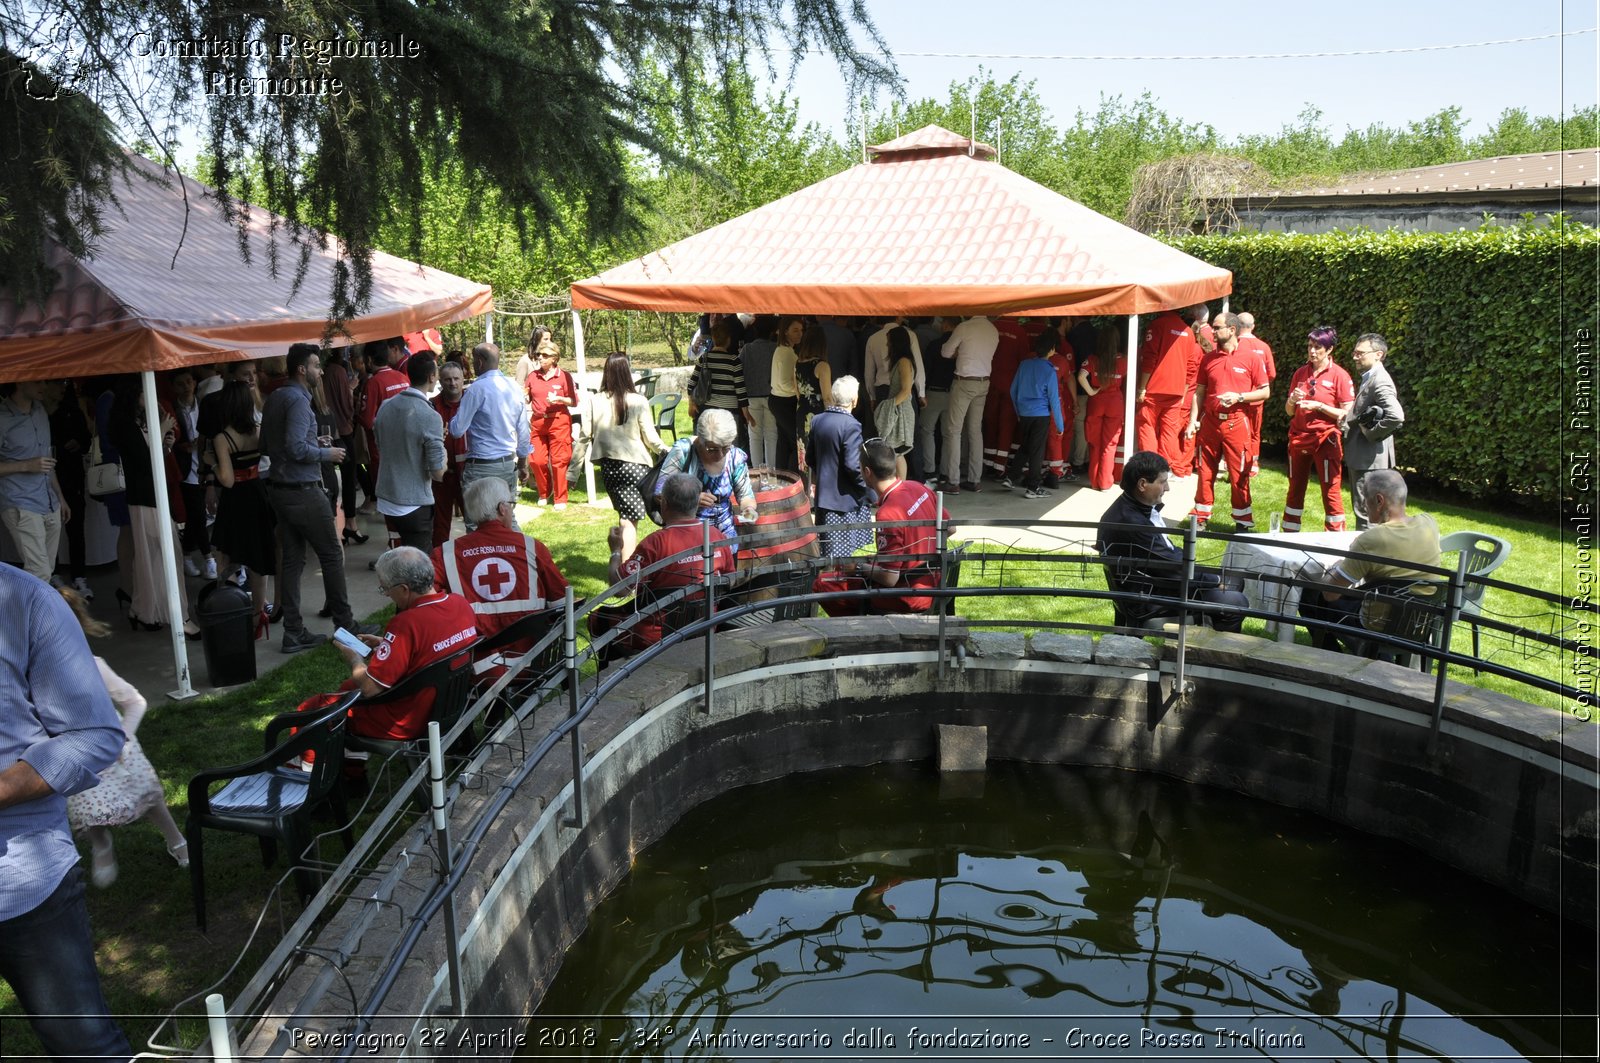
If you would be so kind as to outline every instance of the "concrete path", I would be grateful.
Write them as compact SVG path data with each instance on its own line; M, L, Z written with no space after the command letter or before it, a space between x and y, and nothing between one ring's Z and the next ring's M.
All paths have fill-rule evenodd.
M946 498L945 504L953 519L953 536L968 541L981 541L1006 547L1037 551L1092 548L1093 528L1054 528L1038 525L991 527L960 524L963 517L1031 521L1071 521L1095 524L1120 493L1118 486L1099 493L1091 489L1082 479L1065 485L1041 499L1024 499L1022 487L1007 491L997 483L985 480L980 494L965 492ZM1192 507L1197 477L1173 479L1163 512L1170 526L1186 517Z

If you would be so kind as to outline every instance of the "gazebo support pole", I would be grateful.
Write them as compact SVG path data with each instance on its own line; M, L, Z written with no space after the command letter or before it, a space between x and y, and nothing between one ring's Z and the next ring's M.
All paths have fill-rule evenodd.
M1127 458L1137 451L1136 418L1136 407L1138 387L1139 314L1129 314L1127 324L1127 371L1123 383L1125 396L1124 431L1122 436L1121 455L1116 464L1125 464Z
M494 314L491 310L485 317L486 322L485 327L485 343L494 343Z
M142 375L144 412L147 429L146 434L155 491L156 509L161 536L161 558L174 662L178 685L177 689L169 692L169 697L178 700L194 697L197 693L191 685L186 643L183 629L182 590L179 583L176 545L172 534L173 522L168 496L160 411L156 395L154 371L144 371Z
M573 333L573 341L578 369L578 388L587 394L586 377L586 358L584 332L580 312L575 308L570 310ZM598 507L602 505L601 501L596 497L594 475L594 467L585 454L582 456L585 487L589 507ZM588 430L592 432L592 425Z

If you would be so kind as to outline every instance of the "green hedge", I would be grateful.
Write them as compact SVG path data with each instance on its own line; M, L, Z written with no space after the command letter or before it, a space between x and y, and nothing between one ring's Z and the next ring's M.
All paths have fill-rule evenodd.
M1387 361L1408 419L1396 441L1400 465L1477 498L1556 502L1562 495L1564 396L1571 391L1569 355L1580 328L1593 329L1600 309L1595 280L1600 253L1600 229L1555 220L1448 233L1357 230L1313 235L1263 233L1175 238L1174 245L1235 275L1230 307L1255 314L1258 334L1272 345L1280 375L1263 424L1263 452L1285 454L1287 422L1282 403L1289 376L1304 360L1305 336L1312 327L1329 324L1340 333L1336 361L1353 371L1349 353L1357 334L1378 331L1391 343Z

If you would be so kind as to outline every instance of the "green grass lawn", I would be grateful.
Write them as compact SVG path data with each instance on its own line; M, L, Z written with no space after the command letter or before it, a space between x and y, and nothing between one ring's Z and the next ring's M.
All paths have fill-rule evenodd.
M122 876L109 891L89 891L103 980L116 1012L156 1014L218 979L235 959L265 901L270 883L284 870L263 871L254 839L215 832L207 834L208 934L202 937L194 927L187 876L172 864L155 829L139 825L115 832ZM260 753L263 722L312 693L335 688L348 670L329 646L295 658L246 689L167 705L148 716L139 737L166 782L169 801L181 824L185 811L187 779L198 769L242 761ZM1514 551L1495 577L1514 584L1560 592L1563 574L1574 572L1575 547L1563 548L1554 525L1420 497L1412 506L1434 514L1443 532L1474 528L1510 539ZM565 512L546 511L526 529L547 544L580 598L594 595L606 587L606 533L616 520L610 507L589 507L580 481ZM968 599L957 607L966 618L1012 621L1018 629L1036 629L1039 620L1110 624L1110 603L1046 596ZM1099 566L1091 561L1076 564L1010 563L969 564L962 572L965 586L1013 586L1025 583L1104 589ZM230 999L299 910L291 887L288 898L268 912L261 942L221 991ZM1527 623L1552 627L1566 620L1503 592L1489 591L1485 612L1507 617L1528 612ZM8 988L0 987L0 1017L8 1056L28 1052L31 1041ZM1281 510L1286 481L1281 469L1264 468L1255 485L1255 511L1264 524L1267 512ZM1549 676L1561 676L1564 664L1551 653L1525 662L1516 646L1485 644L1485 654ZM1556 699L1498 678L1480 677L1480 685L1554 707ZM1307 498L1306 528L1321 528L1320 499ZM137 1051L155 1021L127 1023ZM1217 511L1226 514L1228 487L1220 486ZM1221 558L1222 544L1202 542L1202 550ZM686 408L679 406L679 431L689 431ZM1472 673L1457 669L1452 677L1472 683ZM1231 531L1225 520L1212 523L1213 531ZM1246 631L1260 633L1261 621L1248 621ZM1470 646L1462 630L1456 645ZM343 855L335 842L328 854Z

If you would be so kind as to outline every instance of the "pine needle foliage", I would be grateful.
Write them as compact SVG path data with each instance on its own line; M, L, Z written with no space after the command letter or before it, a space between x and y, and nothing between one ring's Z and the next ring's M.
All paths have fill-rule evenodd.
M608 239L636 230L644 214L628 155L642 151L668 164L693 165L656 134L652 117L667 106L692 125L699 120L688 76L663 83L651 71L733 70L775 46L833 54L853 91L871 90L896 78L885 48L859 0L379 0L291 0L267 5L228 0L0 0L0 46L48 75L75 79L74 108L101 111L170 158L183 127L204 129L205 182L292 220L282 236L302 249L316 228L335 235L345 262L330 298L335 320L358 312L370 295L370 251L382 231L402 219L413 251L423 243L424 166L457 162L475 190L492 190L526 244L559 227L580 225L586 239ZM78 248L93 235L93 199L121 154L110 136L83 139L63 172L67 187L81 198L75 209L20 194L28 161L62 156L47 134L48 119L22 120L23 106L13 93L0 97L0 123L18 131L0 190L11 222L0 230L13 258L0 282L43 277L44 233L65 228Z

